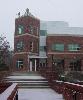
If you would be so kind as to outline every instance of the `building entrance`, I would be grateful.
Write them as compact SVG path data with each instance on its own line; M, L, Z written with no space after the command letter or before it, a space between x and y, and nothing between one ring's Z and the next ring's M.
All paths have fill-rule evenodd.
M29 71L37 71L37 59L30 59L30 60L29 67L30 65Z
M40 67L46 67L46 57L34 56L29 56L29 71L39 71L40 69Z

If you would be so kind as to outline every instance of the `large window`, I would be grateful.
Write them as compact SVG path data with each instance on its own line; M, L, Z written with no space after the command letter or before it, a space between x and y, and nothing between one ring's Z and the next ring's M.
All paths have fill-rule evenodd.
M18 33L19 35L24 33L24 27L21 25L19 25L18 28Z
M17 51L22 51L24 47L24 45L23 41L21 41L17 43L16 48Z
M55 51L64 51L64 44L52 44L52 50Z
M80 48L79 44L69 44L68 46L68 50L71 51L79 51L80 49Z
M46 51L46 46L40 46L39 49L41 51Z
M46 36L47 35L47 31L45 30L40 30L40 36Z

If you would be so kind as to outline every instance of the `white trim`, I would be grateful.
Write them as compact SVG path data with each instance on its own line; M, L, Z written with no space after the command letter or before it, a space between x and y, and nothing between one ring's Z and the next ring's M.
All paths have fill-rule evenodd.
M47 34L47 36L65 36L78 37L83 37L83 35L79 34L63 34L51 33L53 34L49 33L51 34Z
M32 34L26 33L20 35L16 35L13 37L17 38L15 37L19 37L27 35L37 38L39 38L39 37Z
M49 52L46 54L83 54L83 53L76 53L78 52L74 53L70 53L66 52L63 53L59 52L61 53L57 52Z
M32 55L34 56L29 56L29 58L47 58L47 56L38 56Z
M30 61L30 71L32 71L32 61Z
M35 58L35 72L36 70L36 63L37 63Z
M14 54L14 55L19 54L25 54L34 55L38 55L38 53L26 52L17 52L15 53Z

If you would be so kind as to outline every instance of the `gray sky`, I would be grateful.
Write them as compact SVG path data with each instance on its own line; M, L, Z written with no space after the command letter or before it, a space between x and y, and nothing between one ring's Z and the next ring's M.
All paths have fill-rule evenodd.
M17 16L16 14L20 11L22 15L24 13L26 8L29 8L31 13L39 18L39 19L44 20L50 20L61 21L65 21L69 22L69 25L72 26L83 27L83 0L0 0L0 34L4 33L6 36L12 47L13 47L14 29L15 31L14 27L15 19Z

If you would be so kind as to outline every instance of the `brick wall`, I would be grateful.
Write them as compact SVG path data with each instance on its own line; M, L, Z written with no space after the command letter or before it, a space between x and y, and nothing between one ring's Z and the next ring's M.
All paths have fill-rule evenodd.
M81 85L72 83L66 82L61 81L53 80L50 84L53 89L57 92L61 94L63 94L64 99L67 100L83 100L83 86Z
M24 35L16 37L14 39L14 52L18 52L16 50L16 45L19 41L23 41L24 45L24 47L22 51L23 52L30 52L30 42L33 42L33 53L38 53L40 51L38 50L39 38L37 37L31 36L28 34L25 35L23 36Z
M64 69L65 71L69 71L69 61L72 59L81 59L81 70L83 70L83 59L82 61L83 57L83 37L79 36L62 36L64 35L60 36L55 35L57 36L50 36L48 35L46 40L47 48L47 52L48 60L47 58L48 67L52 67L52 56L58 59L64 59L65 63L64 64ZM55 43L60 43L64 44L65 48L64 46L64 51L61 52L57 51L53 51L52 48L52 44ZM71 43L75 44L79 44L80 46L80 50L78 51L71 51L73 52L69 51L68 50L68 44L73 44Z
M14 42L14 50L13 63L13 67L16 71L17 67L16 69L16 61L20 59L23 59L23 69L21 70L29 70L29 65L28 58L29 52L31 56L32 55L37 54L38 56L39 50L39 36L40 24L40 20L34 17L28 16L24 16L16 19L15 20L15 27ZM23 48L20 52L17 48L17 42L18 44L21 40L23 43ZM18 34L18 26L21 25L23 26L23 33L22 34ZM33 50L31 51L30 43L32 42L33 44ZM31 34L30 27L34 28L33 29L33 31Z
M23 17L17 18L15 21L15 36L17 32L18 25L23 25L24 27L24 33L29 33L28 26L31 25L36 28L37 26L39 31L40 25L40 20L29 16L25 16ZM40 34L37 34L37 30L33 32L35 36L36 34L36 36Z

